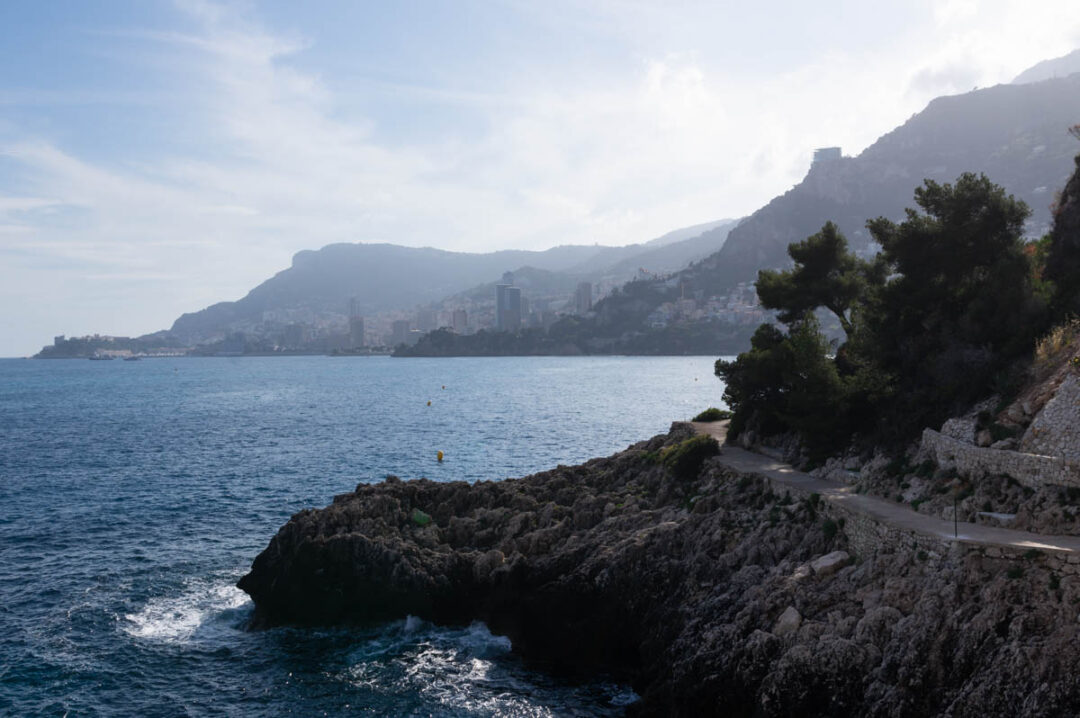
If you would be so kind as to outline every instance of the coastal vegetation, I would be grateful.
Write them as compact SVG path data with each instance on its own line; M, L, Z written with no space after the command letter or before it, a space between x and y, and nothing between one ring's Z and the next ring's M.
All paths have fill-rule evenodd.
M965 173L950 185L928 180L914 192L917 209L908 208L902 223L881 217L867 221L867 228L882 250L874 260L859 259L849 250L845 237L829 222L817 234L788 247L793 269L760 272L757 287L763 305L778 312L779 326L764 323L755 333L749 350L732 361L718 360L715 371L726 383L725 400L733 411L729 437L753 431L755 438L795 434L813 463L852 444L897 446L991 394L1006 396L1015 393L1031 362L1038 337L1057 324L1060 344L1076 324L1067 321L1080 299L1080 234L1075 226L1080 185L1080 157L1077 169L1059 200L1053 231L1037 242L1025 242L1023 231L1029 208L985 176ZM823 311L836 317L844 331L843 341L829 341L819 327Z
M731 415L730 411L720 409L713 407L709 407L694 417L691 421L698 422L712 422L730 419Z

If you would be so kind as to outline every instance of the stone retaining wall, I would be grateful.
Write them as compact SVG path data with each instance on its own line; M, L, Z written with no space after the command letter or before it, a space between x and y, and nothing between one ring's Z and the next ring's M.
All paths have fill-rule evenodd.
M1070 373L1033 421L1021 441L1021 449L1034 454L1060 456L1075 460L1080 459L1080 376Z
M930 429L925 429L922 438L922 450L942 468L955 467L960 474L967 476L994 475L1003 474L1011 477L1023 485L1035 488L1047 485L1080 487L1080 464L1065 458L980 447L960 441Z
M967 539L923 534L884 523L863 512L854 510L822 496L818 512L837 523L856 556L865 557L880 551L914 550L926 552L928 558L938 558L949 554L957 557L974 553L989 559L998 559L1021 562L1035 562L1064 575L1080 575L1080 553L1065 550L1043 549L1029 550L1006 546L973 542ZM808 499L812 492L770 478L755 472L740 472L731 468L738 473L749 473L767 482L774 492L781 495L787 491L795 499Z

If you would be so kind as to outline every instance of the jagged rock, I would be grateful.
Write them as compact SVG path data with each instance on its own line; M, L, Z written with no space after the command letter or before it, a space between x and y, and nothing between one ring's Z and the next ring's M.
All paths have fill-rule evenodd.
M989 430L984 429L978 432L975 437L975 442L978 447L989 447L993 442L992 436Z
M798 630L802 622L802 615L792 606L788 606L777 620L773 627L772 632L776 636L781 637Z
M281 529L239 584L254 598L259 625L380 621L410 615L447 624L483 620L526 659L565 673L601 674L630 682L642 700L627 709L630 715L883 716L1047 716L1080 714L1080 675L1069 668L1080 663L1080 579L1065 574L1053 590L1050 571L1039 561L1025 562L1020 577L1008 574L1013 562L961 550L917 553L907 541L888 545L851 565L843 532L828 540L821 529L822 515L803 502L783 503L765 481L736 474L713 459L693 478L676 478L651 456L691 435L689 428L675 425L674 430L611 457L515 480L471 484L412 481L360 486L320 511L301 511ZM415 507L432 517L423 528L410 519Z

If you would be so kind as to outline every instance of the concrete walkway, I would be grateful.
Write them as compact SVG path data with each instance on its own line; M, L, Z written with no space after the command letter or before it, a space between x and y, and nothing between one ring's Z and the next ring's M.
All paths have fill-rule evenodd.
M834 503L854 512L862 513L879 522L914 533L949 541L1025 550L1032 549L1069 553L1080 552L1080 536L1047 535L963 522L958 523L955 537L953 522L913 511L910 506L867 495L855 493L853 487L834 481L815 478L775 459L726 444L727 421L708 423L692 423L697 432L714 437L722 446L721 462L738 471L765 476L775 483L808 492L818 493L824 500Z

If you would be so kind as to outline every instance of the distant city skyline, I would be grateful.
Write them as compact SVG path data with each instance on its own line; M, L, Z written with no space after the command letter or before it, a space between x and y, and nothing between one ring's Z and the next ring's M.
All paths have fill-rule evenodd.
M235 298L287 266L294 253L336 242L384 242L465 251L642 242L682 226L751 213L803 177L817 148L839 146L854 155L938 96L1007 81L1034 63L1080 48L1080 17L1071 1L954 0L905 2L735 3L617 1L528 3L513 0L410 4L166 1L70 2L0 4L0 155L0 356L29 355L58 335L136 335L168 327L178 315Z

